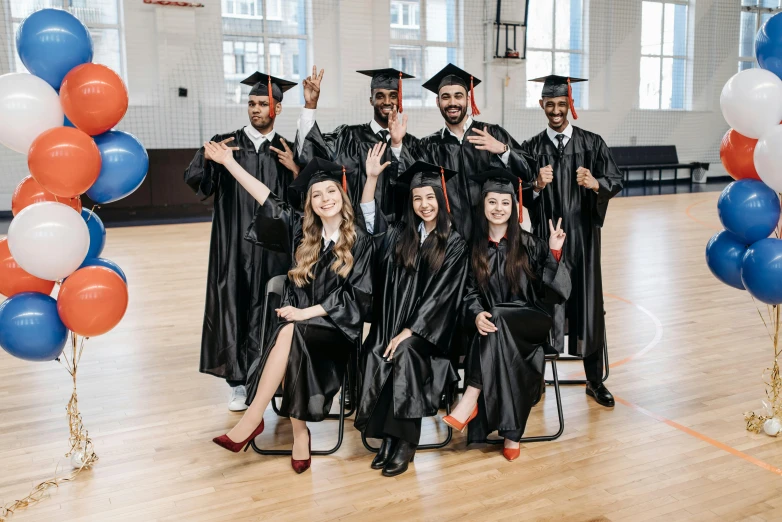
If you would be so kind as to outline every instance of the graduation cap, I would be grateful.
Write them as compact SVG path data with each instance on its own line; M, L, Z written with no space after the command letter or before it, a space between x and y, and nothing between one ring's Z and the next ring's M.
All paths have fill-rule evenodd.
M576 113L572 96L572 83L584 82L589 80L580 78L560 76L558 75L549 75L542 77L533 79L528 81L536 82L544 84L542 90L541 97L558 97L567 96L570 109L574 119L579 119Z
M297 205L303 207L304 196L313 184L324 181L333 181L342 187L343 191L347 192L347 172L345 167L320 158L313 158L301 171L293 182L289 186L290 189L298 193L301 197Z
M274 77L270 75L256 71L252 75L241 81L242 84L251 86L249 96L271 96L275 100L282 103L283 97L283 93L297 85L297 83ZM270 117L275 118L276 116L273 102L270 105Z
M503 194L518 195L518 203L519 223L523 223L522 187L521 180L507 169L500 168L493 169L473 174L468 178L482 186L482 195L492 192Z
M446 209L450 214L450 207L447 194L446 182L458 173L454 170L444 169L443 167L422 161L417 161L403 173L398 176L394 182L395 187L410 190L426 186L439 187L443 190L446 204Z
M434 93L439 95L439 90L446 86L456 85L464 87L469 92L470 96L471 109L472 115L479 115L480 113L475 102L474 87L480 84L481 80L475 77L469 73L450 63L423 84L424 88Z
M385 89L398 91L398 111L403 112L402 99L402 80L414 78L413 76L393 68L383 68L381 69L359 70L355 72L372 77L371 85L371 89Z

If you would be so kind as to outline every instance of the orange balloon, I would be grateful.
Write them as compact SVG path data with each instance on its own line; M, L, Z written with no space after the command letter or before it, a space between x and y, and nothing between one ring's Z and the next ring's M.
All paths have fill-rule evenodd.
M87 63L75 67L65 76L60 88L60 95L61 105L66 116L77 128L92 136L98 135L110 130L122 119L128 109L128 94L126 86L120 77L111 69L103 65L91 63Z
M125 314L128 303L128 292L127 285L117 273L110 269L102 266L89 266L78 270L68 277L61 285L57 300L58 313L64 324L75 333L87 337L92 337L106 333L117 325Z
M761 180L754 166L754 150L758 140L746 137L740 134L731 128L723 137L720 148L720 158L724 167L731 177L737 180L742 179L752 179Z
M17 186L12 197L12 213L15 217L23 208L36 203L49 201L63 203L70 206L80 213L82 209L82 203L79 197L71 198L59 198L50 192L46 190L31 176L27 176Z
M101 168L101 157L99 149L90 136L80 130L69 127L57 127L44 132L33 141L28 153L28 168L33 177L42 187L55 195L68 198L77 196L87 191L98 178Z
M37 292L48 295L52 292L55 282L41 279L29 274L20 267L13 258L8 247L7 237L0 240L0 294L10 297L21 292Z

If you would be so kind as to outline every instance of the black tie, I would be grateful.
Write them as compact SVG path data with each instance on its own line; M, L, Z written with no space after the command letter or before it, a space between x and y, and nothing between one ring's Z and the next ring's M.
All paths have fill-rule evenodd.
M383 142L387 142L388 141L389 131L387 130L379 130L377 134Z
M560 133L555 136L558 141L558 155L561 156L563 155L565 146L564 141L565 135Z

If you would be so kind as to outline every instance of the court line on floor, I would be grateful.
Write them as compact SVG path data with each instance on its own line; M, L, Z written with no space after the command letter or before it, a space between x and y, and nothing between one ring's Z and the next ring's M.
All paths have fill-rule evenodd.
M719 227L710 223L705 222L699 219L692 215L691 210L695 207L701 204L712 201L712 199L704 199L693 203L685 209L686 216L697 223L714 230L721 231L723 227Z

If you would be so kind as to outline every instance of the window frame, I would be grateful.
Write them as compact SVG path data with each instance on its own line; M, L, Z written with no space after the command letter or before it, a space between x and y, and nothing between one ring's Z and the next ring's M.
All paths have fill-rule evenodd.
M762 15L767 14L772 16L775 14L782 12L782 2L776 7L762 7L758 5L739 5L740 13L746 12L755 13L756 15L754 35L757 35L757 33L763 24L762 19ZM753 52L752 56L743 56L740 54L742 41L741 38L741 26L739 32L739 37L738 46L739 50L738 61L738 70L741 72L743 63L750 63L754 69L756 62L756 58L754 54L754 43L753 46ZM741 25L741 20L738 21Z

